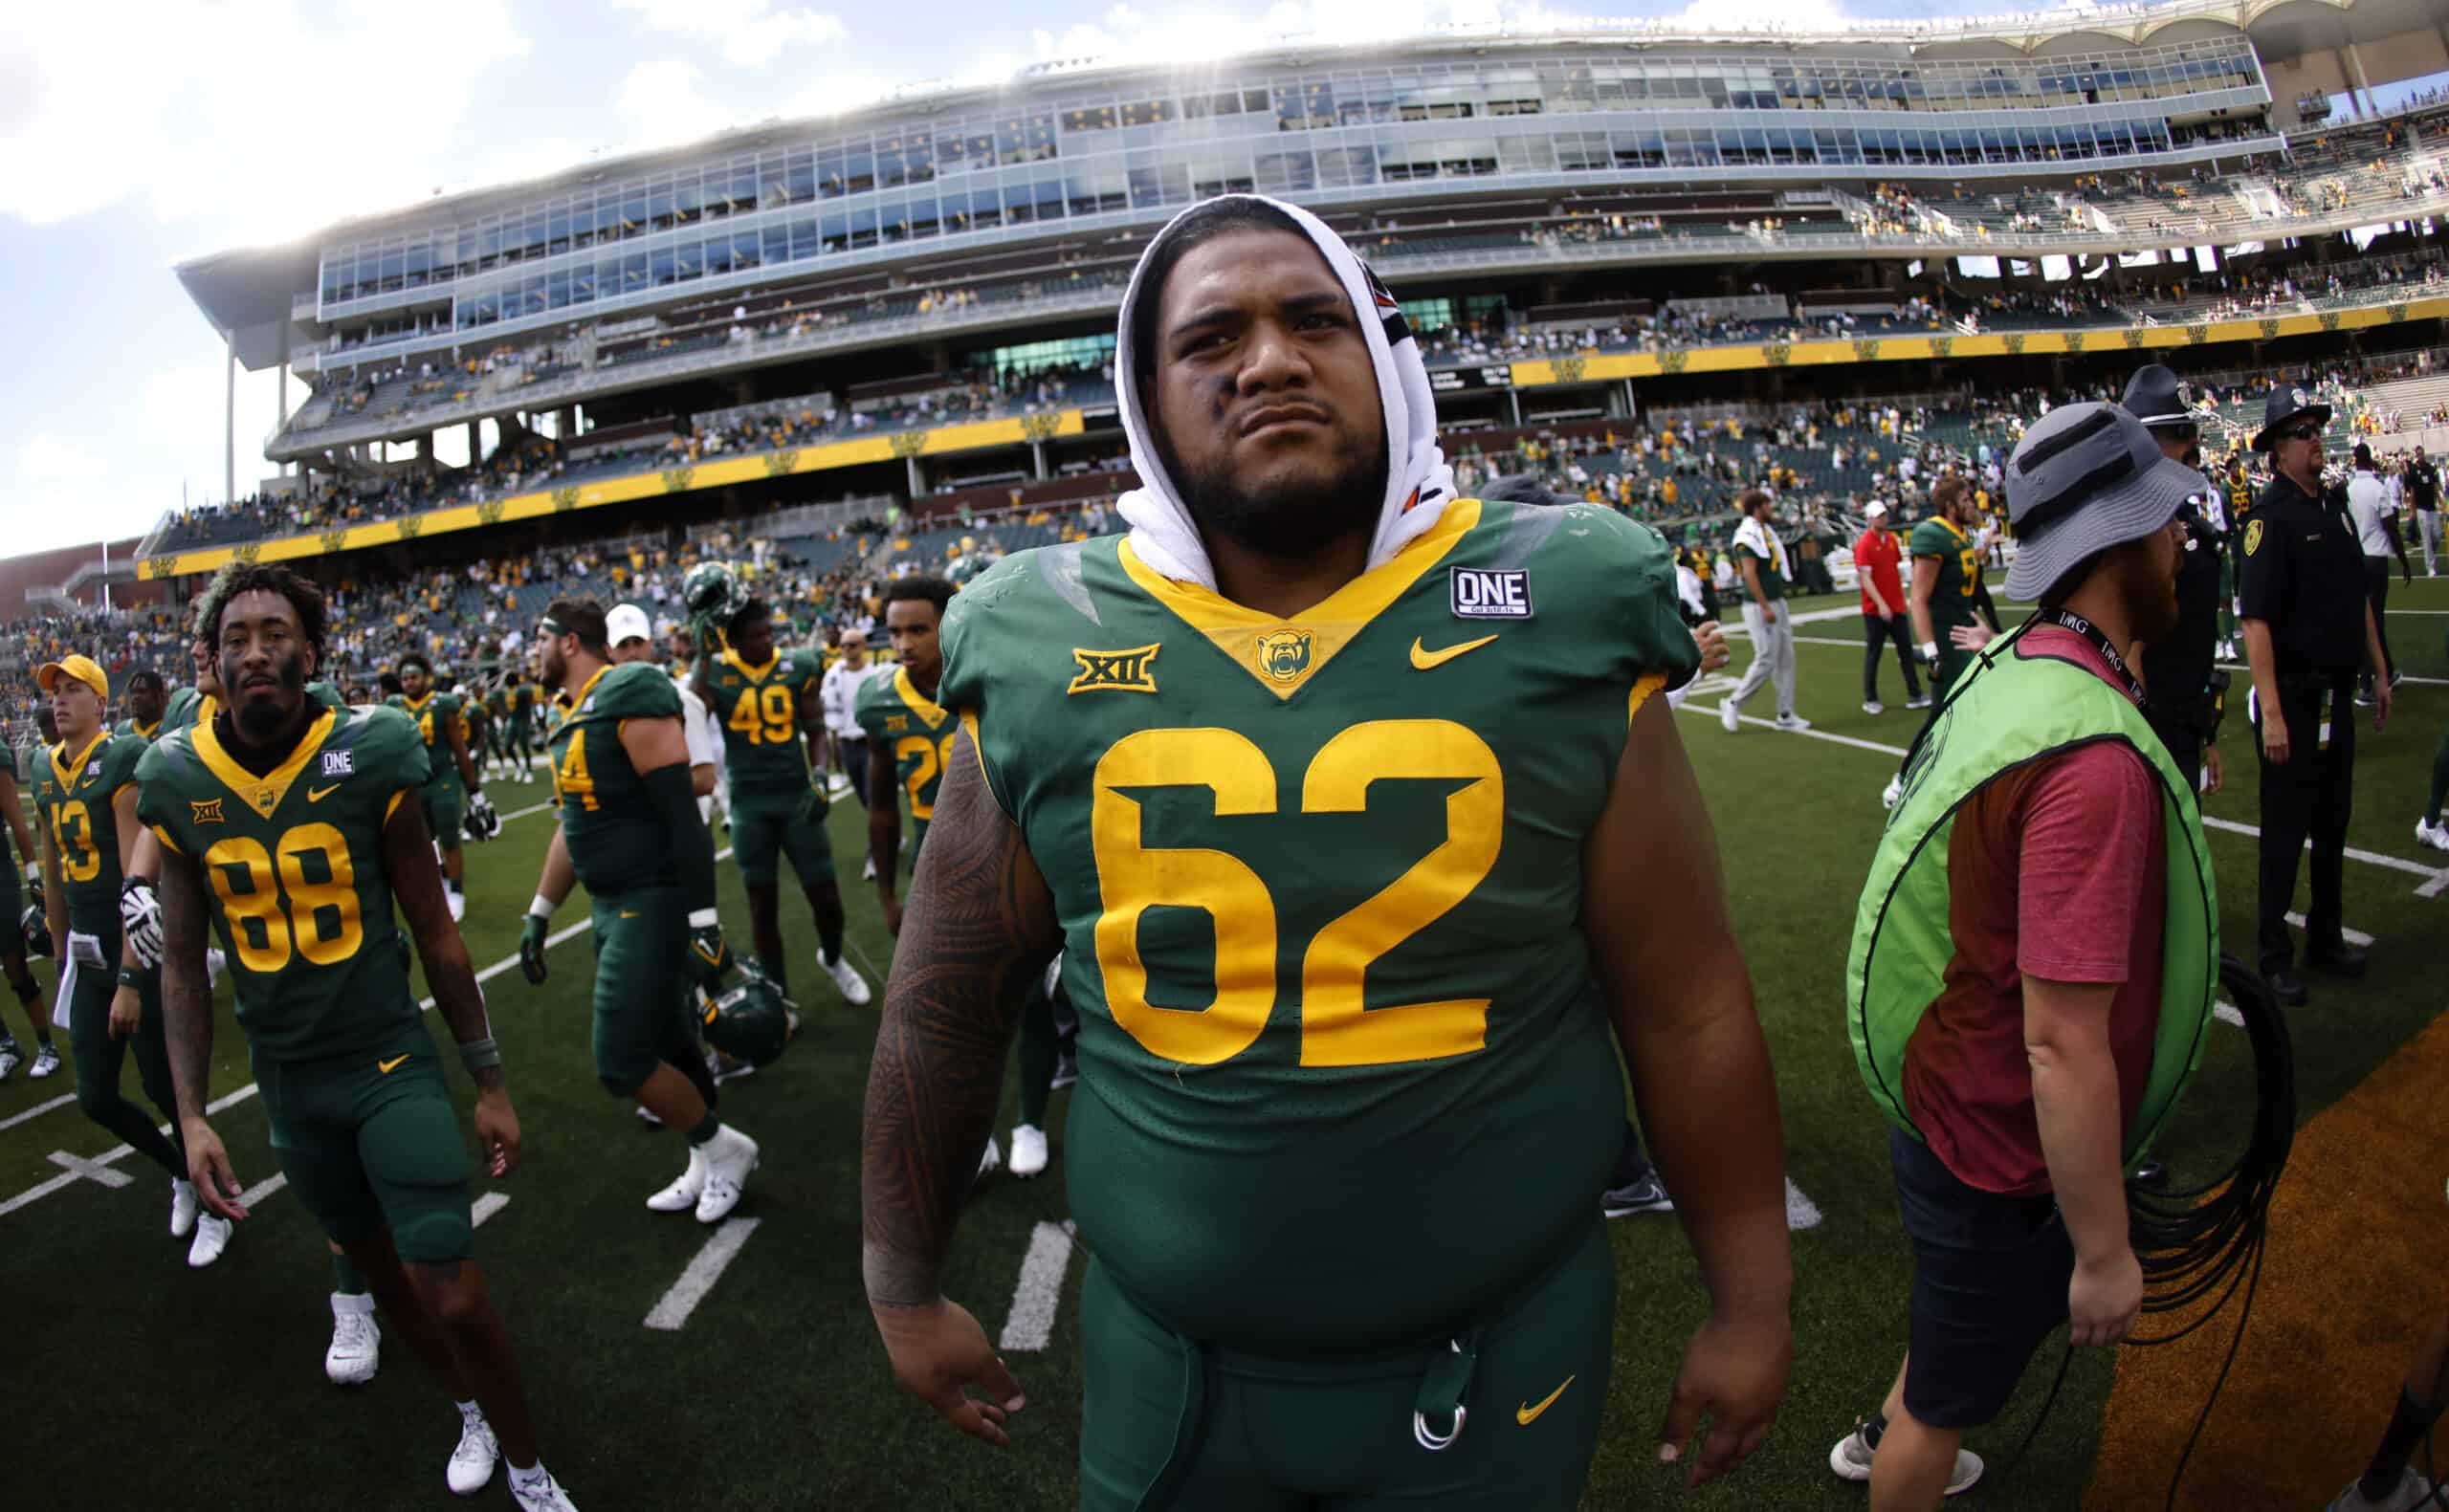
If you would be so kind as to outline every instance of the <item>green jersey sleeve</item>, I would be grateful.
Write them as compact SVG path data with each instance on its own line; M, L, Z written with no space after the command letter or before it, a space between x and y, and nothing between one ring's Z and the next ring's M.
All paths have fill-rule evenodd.
M660 668L643 662L611 667L583 707L583 712L597 718L625 719L679 717L683 712L677 687Z
M886 739L885 723L893 700L890 677L880 674L871 677L862 683L854 698L852 714L854 723L870 743Z
M1665 688L1683 687L1699 668L1699 647L1678 612L1673 554L1659 534L1608 509L1585 505L1566 506L1567 521L1550 537L1545 554L1585 559L1578 564L1591 574L1596 619L1588 629L1592 645L1608 647L1628 685L1661 677Z

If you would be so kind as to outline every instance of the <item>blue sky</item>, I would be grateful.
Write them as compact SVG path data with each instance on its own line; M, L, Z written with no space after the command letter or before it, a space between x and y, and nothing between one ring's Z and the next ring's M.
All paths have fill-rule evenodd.
M1460 23L1560 24L1575 15L1671 16L1715 11L1706 0L1649 0L1558 8L1526 0L1052 0L1024 7L934 0L873 8L788 0L156 0L112 6L72 3L0 7L0 321L11 358L0 370L0 556L144 532L165 508L222 495L224 401L220 342L171 275L173 262L198 253L302 234L343 214L398 207L443 187L498 181L566 165L594 150L680 142L728 124L839 110L900 82L1003 76L1038 59L1096 55L1201 55L1299 32L1354 40ZM1742 13L1806 21L2010 11L2011 0L1750 0ZM276 379L241 373L237 399L238 493L270 472L259 449L275 419Z

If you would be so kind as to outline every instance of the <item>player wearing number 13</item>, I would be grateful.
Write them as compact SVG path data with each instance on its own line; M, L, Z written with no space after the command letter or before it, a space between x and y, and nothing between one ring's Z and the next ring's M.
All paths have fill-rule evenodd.
M534 1431L506 1331L474 1261L467 1159L449 1093L412 991L394 907L412 933L434 1003L478 1089L474 1127L493 1176L506 1176L518 1158L519 1131L469 955L449 912L418 797L428 776L425 742L411 719L388 708L328 709L306 690L325 649L321 593L283 566L241 565L225 570L200 601L198 626L216 655L224 708L147 750L138 767L138 817L160 841L164 1019L188 1167L204 1204L224 1219L248 1217L231 1157L206 1118L213 1018L203 971L208 925L227 949L264 1116L290 1188L363 1275L384 1316L460 1406L461 1433L447 1474L453 1491L473 1493L507 1457L513 1497L529 1512L550 1512L570 1504L537 1459Z
M1000 1091L1001 1056L1032 979L1060 944L1081 1027L1067 1159L1071 1209L1092 1257L1083 1294L1082 1507L1561 1510L1577 1506L1609 1387L1614 1278L1598 1208L1626 1117L1610 1022L1713 1302L1673 1385L1658 1447L1671 1460L1712 1420L1689 1479L1732 1468L1764 1437L1790 1366L1789 1266L1776 1089L1719 887L1714 840L1661 689L1695 668L1664 542L1606 509L1518 507L1452 497L1423 363L1395 302L1322 222L1279 201L1232 195L1190 209L1151 242L1121 307L1117 383L1141 489L1122 501L1132 535L1014 555L952 600L938 701L960 720L906 912L869 1085L863 1191L867 1294L898 1379L963 1430L996 1443L1022 1398L973 1319L939 1292L950 1232Z

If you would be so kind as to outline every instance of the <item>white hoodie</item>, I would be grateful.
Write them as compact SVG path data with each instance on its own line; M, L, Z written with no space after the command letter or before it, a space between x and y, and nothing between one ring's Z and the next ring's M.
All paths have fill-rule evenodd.
M1386 490L1366 564L1373 569L1435 524L1456 487L1438 444L1433 395L1422 355L1393 297L1335 232L1300 207L1261 195L1225 196L1269 206L1293 222L1316 245L1352 302L1376 369L1388 447ZM1176 231L1180 215L1152 240L1128 286L1118 316L1115 380L1131 459L1143 484L1118 500L1135 553L1158 574L1215 589L1215 573L1195 523L1160 463L1139 398L1132 332L1146 272L1156 249Z

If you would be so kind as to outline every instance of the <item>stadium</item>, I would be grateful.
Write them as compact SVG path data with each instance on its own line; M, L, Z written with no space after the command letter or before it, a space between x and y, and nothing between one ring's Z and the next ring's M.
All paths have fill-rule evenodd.
M1801 733L1718 712L1753 649L1686 690L1678 725L1710 815L1783 1112L1796 1367L1773 1433L1743 1468L1689 1495L1654 1452L1679 1354L1708 1312L1701 1267L1676 1221L1649 1215L1605 1225L1617 1268L1612 1382L1582 1506L1849 1508L1866 1492L1830 1473L1828 1445L1877 1409L1903 1344L1913 1259L1841 1014L1855 908L1918 716L1864 698L1856 543L1872 509L1917 520L1943 473L1977 489L1994 584L2017 555L2000 472L2023 433L2058 405L2116 398L2146 362L2184 380L2212 477L2270 475L2250 446L2274 384L2327 405L2332 462L2362 441L2393 467L2449 446L2449 12L2434 0L2170 0L2009 15L1810 28L1594 20L1564 31L1478 27L1370 45L1285 37L1202 62L1046 61L991 82L915 83L838 116L764 121L668 150L611 155L180 263L174 276L225 348L229 384L278 384L278 427L245 438L227 410L222 501L165 510L142 537L0 560L0 719L29 795L44 763L36 668L82 653L109 678L113 720L138 668L190 682L191 614L219 572L278 563L321 586L331 611L322 678L355 705L414 655L473 709L506 685L557 599L637 603L662 644L692 618L692 571L717 562L772 609L778 646L831 665L850 639L891 666L890 584L915 573L968 583L1012 554L1118 535L1136 474L1117 379L1117 311L1158 229L1215 195L1264 194L1311 211L1363 258L1419 340L1458 494L1511 477L1654 530L1730 625L1741 593L1730 555L1742 499L1764 487L1796 574ZM587 1048L587 917L563 907L542 985L520 979L521 925L554 836L561 774L466 734L500 832L465 849L463 934L526 1129L526 1171L476 1184L477 1252L515 1327L553 1473L587 1505L1059 1508L1078 1504L1084 1249L1063 1181L981 1174L944 1276L1028 1391L1002 1453L964 1441L894 1386L860 1287L860 1115L896 942L872 888L848 877L871 832L846 771L828 778L846 953L877 1007L848 1007L808 966L827 926L783 906L802 1026L789 1053L722 1091L765 1152L739 1216L712 1231L635 1212L676 1142L611 1118ZM2360 740L2344 878L2347 938L2373 947L2370 975L2292 1011L2295 1139L2252 1287L2167 1347L2108 1349L2044 1348L2001 1418L1967 1438L1991 1467L1973 1502L2041 1509L2325 1507L2362 1470L2440 1292L2443 1034L2431 939L2449 860L2413 840L2449 706L2448 601L2426 552L2385 613L2405 676L2389 728ZM282 1183L226 976L209 1092L253 1214L216 1264L190 1272L164 1248L153 1174L80 1115L71 1079L0 1078L0 1225L16 1308L7 1355L44 1397L9 1481L11 1506L421 1506L443 1495L403 1426L439 1412L409 1351L389 1340L372 1384L343 1392L315 1370L329 1282L321 1228ZM2221 1026L2159 1150L2180 1189L2233 1161L2258 1105L2246 1038ZM2239 712L2220 734L2227 784L2200 800L2231 953L2256 931L2255 734ZM755 907L720 822L720 909L739 944ZM1048 1133L1059 1176L1073 1089L1054 1091ZM109 1423L141 1424L148 1453L110 1453Z

